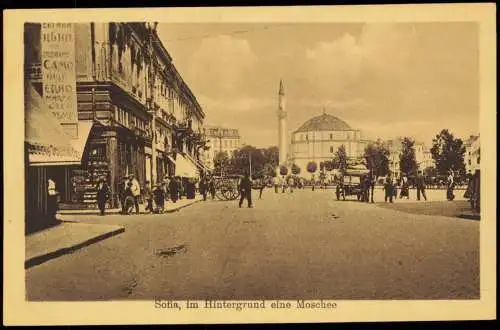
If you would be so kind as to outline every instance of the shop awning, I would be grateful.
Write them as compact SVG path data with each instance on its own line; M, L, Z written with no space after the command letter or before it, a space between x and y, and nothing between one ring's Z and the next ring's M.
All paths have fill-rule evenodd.
M61 138L65 140L67 145L39 144L31 144L29 150L29 161L31 166L79 165L81 164L82 158L89 135L93 125L93 121L80 121L77 128L78 132L77 138L71 139L65 135Z
M194 178L198 176L198 171L194 163L187 158L183 155L181 154L177 154L175 164L176 164L175 169L175 176L185 177L190 178Z
M26 93L25 140L28 144L29 162L29 166L81 165L81 159L93 122L91 121L79 121L77 129L78 133L76 139L71 139L63 130L61 126L51 113L44 108L43 101L31 84L28 83Z
M195 166L201 170L206 171L212 171L200 161L199 161L187 154L186 153L185 157L191 161L191 162L195 164Z

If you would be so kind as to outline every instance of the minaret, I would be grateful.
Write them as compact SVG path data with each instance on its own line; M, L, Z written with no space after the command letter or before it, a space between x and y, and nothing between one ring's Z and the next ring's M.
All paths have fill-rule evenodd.
M285 107L285 98L283 82L284 81L280 80L279 93L279 107L278 111L279 133L279 165L285 165L287 160L287 149L288 143L287 138L286 121L287 113Z

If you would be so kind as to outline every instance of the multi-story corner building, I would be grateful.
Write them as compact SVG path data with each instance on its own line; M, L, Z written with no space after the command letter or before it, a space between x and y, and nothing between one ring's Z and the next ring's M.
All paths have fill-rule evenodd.
M29 115L34 108L48 120L62 125L72 150L73 158L61 157L44 142L49 130L37 130L37 135L27 131L28 164L27 183L29 204L27 209L43 213L43 192L48 176L53 178L60 193L60 202L81 205L94 205L95 199L94 185L99 177L105 177L111 189L111 205L117 206L123 177L134 173L142 186L146 180L159 181L166 175L191 176L195 173L203 143L202 127L205 115L196 98L173 65L171 57L161 42L156 32L156 24L136 23L79 23L75 24L25 24L25 78L27 88L41 101L36 104L32 102L33 97L26 97L26 118L30 118L29 127L42 126L42 122Z
M464 158L466 171L468 173L474 174L476 170L480 169L480 135L471 135L465 142L465 149L466 149Z
M240 135L238 129L227 128L218 126L204 126L204 133L209 149L204 153L203 157L203 161L206 166L210 168L214 168L214 159L217 154L222 152L226 152L229 157L233 157L233 154L236 149L240 148Z

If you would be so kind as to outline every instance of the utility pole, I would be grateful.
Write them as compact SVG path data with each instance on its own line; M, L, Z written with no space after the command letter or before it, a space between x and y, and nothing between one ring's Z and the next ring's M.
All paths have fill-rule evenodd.
M251 180L252 178L252 159L251 150L249 150L249 176Z

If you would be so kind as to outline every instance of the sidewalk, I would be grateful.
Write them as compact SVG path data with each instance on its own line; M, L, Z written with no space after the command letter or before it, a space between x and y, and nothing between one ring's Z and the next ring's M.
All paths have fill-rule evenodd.
M94 224L64 222L53 227L25 236L26 252L25 269L29 268L65 254L74 252L79 249L121 233L125 231L124 226L112 225Z
M184 198L174 203L171 201L167 201L165 204L165 212L168 213L175 212L185 207L189 206L202 200L203 199L201 195L196 195L194 199L188 199ZM99 209L80 209L78 210L59 210L57 215L99 215ZM114 208L110 209L106 209L106 214L119 214L121 210L120 208ZM139 204L139 214L149 214L149 212L145 211L146 204Z

